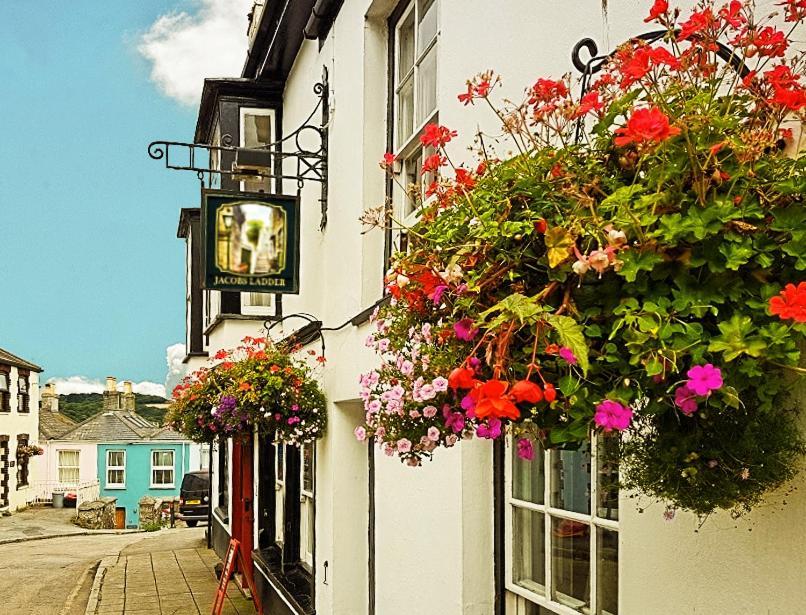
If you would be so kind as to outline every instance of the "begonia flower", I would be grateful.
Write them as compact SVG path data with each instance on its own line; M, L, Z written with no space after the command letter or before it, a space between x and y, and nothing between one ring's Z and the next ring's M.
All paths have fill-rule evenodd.
M515 421L520 416L520 412L513 402L505 395L508 385L506 382L496 379L491 379L474 389L473 394L477 394L477 403L475 409L475 413L477 417L483 419L489 417L500 418L508 418Z
M517 442L517 454L519 458L524 460L531 461L534 459L534 455L535 453L533 444L531 440L527 438L520 438Z
M448 378L449 387L455 390L458 389L469 389L474 387L477 382L475 378L475 372L469 368L460 368L462 367L453 369Z
M543 400L543 392L540 386L528 380L522 380L515 383L511 389L510 394L517 403L527 402L535 404Z
M473 326L473 320L467 317L461 319L454 324L454 331L457 338L463 341L471 341L475 338L479 331L478 329Z

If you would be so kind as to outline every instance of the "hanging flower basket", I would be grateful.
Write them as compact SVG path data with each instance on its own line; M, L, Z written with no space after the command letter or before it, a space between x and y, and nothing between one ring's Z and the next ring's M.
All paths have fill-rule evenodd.
M806 158L797 158L806 107L802 55L788 55L789 35L755 19L750 6L735 1L721 8L706 2L685 19L657 0L649 18L669 30L659 44L632 41L619 48L582 97L574 97L569 79L540 79L526 91L522 104L494 105L492 97L500 78L489 72L472 79L458 99L466 105L488 105L501 120L504 135L477 135L479 166L471 169L452 164L446 146L459 136L445 126L427 125L420 141L435 152L422 163L425 199L418 200L419 221L407 231L407 251L395 254L386 284L393 301L375 316L376 331L366 342L382 356L381 367L361 377L367 421L355 430L359 441L373 436L389 455L396 455L412 466L465 438L497 439L511 432L521 458L532 459L537 442L543 447L577 448L594 429L603 437L619 437L623 485L705 516L718 507L743 511L795 475L805 448L795 420L799 402L790 397L791 379L803 373L798 345L806 331L806 209ZM716 58L717 40L732 42L741 72ZM806 14L802 1L784 1L786 20L801 27ZM386 209L369 210L362 219L401 226ZM391 172L395 157L387 153L380 165Z
M294 444L310 442L324 435L326 424L325 397L313 375L312 369L305 360L275 346L263 338L245 337L242 345L232 351L221 351L215 355L216 365L193 373L174 389L169 421L172 426L195 441L210 442L220 435L250 437L253 432L272 434L276 441Z

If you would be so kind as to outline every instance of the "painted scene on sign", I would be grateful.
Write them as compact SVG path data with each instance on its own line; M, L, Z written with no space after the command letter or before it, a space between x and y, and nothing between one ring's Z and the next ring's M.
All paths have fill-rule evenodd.
M244 275L264 275L280 273L285 268L286 242L286 215L282 208L271 204L252 202L240 202L236 204L225 204L218 207L216 214L216 265L223 271Z

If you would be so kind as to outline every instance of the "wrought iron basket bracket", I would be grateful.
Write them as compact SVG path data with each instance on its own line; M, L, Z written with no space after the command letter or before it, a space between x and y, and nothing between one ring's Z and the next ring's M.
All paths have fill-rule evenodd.
M571 57L574 67L582 74L581 81L581 90L580 97L586 94L590 85L592 76L602 70L605 65L614 55L615 51L600 56L596 42L590 38L583 38L572 49ZM717 47L716 54L732 68L743 78L749 73L749 69L739 55L729 46L717 41ZM665 29L643 33L631 38L630 42L644 42L650 44L658 41L667 36L677 37L679 30L670 31ZM576 141L579 142L583 125L583 117L577 121L576 134ZM588 57L587 61L582 59L582 50L587 51Z
M259 147L272 152L273 162L272 168L265 178L275 180L276 188L281 193L284 180L295 181L298 192L302 189L306 181L320 182L321 188L320 204L321 212L320 231L325 228L327 221L327 192L328 172L327 157L329 112L329 88L327 67L323 67L323 79L312 87L318 98L317 105L299 127L281 139ZM220 144L215 145L169 141L155 141L149 144L148 151L150 158L163 161L167 169L195 172L204 186L212 187L214 179L224 175L231 176L239 174L238 170L211 167L210 158L215 155L220 161L222 152L237 152L239 148L233 145L231 135L223 135ZM285 160L295 160L295 165L292 173L286 174ZM312 144L304 145L303 141L312 133ZM314 119L318 111L321 115L320 123L316 124Z

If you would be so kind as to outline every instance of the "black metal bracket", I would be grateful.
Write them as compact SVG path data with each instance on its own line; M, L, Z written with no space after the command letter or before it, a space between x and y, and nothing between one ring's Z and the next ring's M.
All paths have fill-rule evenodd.
M278 181L278 192L282 192L281 186L283 180L295 181L300 191L307 180L321 183L321 214L320 231L325 228L327 221L328 146L329 100L328 68L323 67L322 81L313 85L313 91L318 97L318 102L310 114L298 128L281 139L258 148L270 151L273 163L269 173L260 177ZM154 141L148 145L148 155L155 160L163 160L167 169L195 172L204 187L212 187L214 180L224 176L240 175L242 171L211 166L210 159L216 156L220 161L223 152L237 153L240 148L233 146L231 135L224 135L218 145L169 141ZM296 164L295 172L287 175L283 169L285 160L294 160ZM317 125L311 121L321 109L321 123ZM303 145L309 135L313 135L313 145Z

